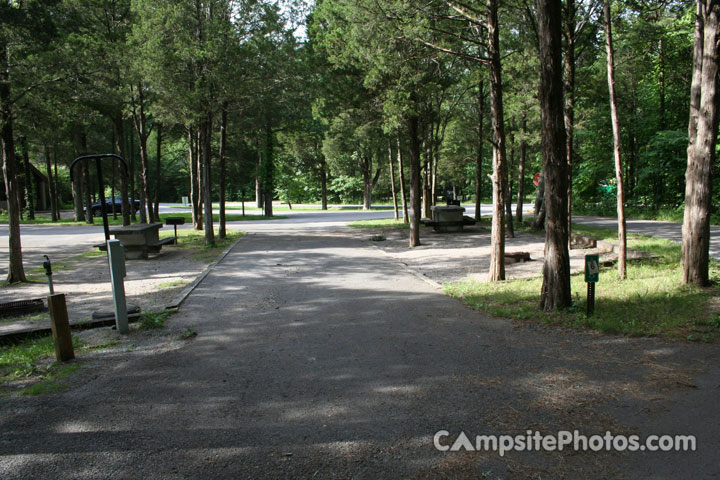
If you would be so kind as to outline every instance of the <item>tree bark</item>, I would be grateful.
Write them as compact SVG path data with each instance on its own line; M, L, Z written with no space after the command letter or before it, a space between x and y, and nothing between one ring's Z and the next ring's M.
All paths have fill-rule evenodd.
M138 200L136 188L135 163L135 148L134 137L131 124L129 138L130 142L129 159L128 157L129 179L128 183L129 191L129 196L128 198L130 202L129 209L132 221L137 221L137 218L135 206L135 200Z
M720 0L698 0L694 46L693 71L690 105L688 160L686 175L685 210L684 214L682 251L683 283L704 286L709 284L709 260L710 214L712 199L712 171L715 161L715 152L718 130L718 76L719 58L718 51L720 8Z
M621 153L621 148L620 129L617 105L614 68L614 53L612 39L610 4L610 0L604 0L604 10L605 32L607 59L607 73L611 113L611 120L613 133L614 145L613 151L616 175L617 199L618 233L619 244L618 259L618 278L623 281L626 277L626 252L627 248L626 225L624 205L625 201L624 195L623 172Z
M155 217L152 201L149 173L149 159L147 141L152 129L148 127L148 123L145 111L145 105L143 89L143 85L137 85L137 105L133 105L133 114L135 126L139 141L140 159L140 219L141 223L145 223L152 222Z
M537 12L541 74L540 97L542 128L543 169L545 196L544 202L546 226L546 235L540 307L545 311L550 312L571 307L570 268L568 244L567 171L566 134L564 122L562 55L561 34L561 0L539 0L537 4Z
M422 198L423 218L431 218L432 216L431 208L432 204L431 197L432 194L431 189L431 163L432 153L431 140L429 137L431 133L427 133L423 148L424 160L422 163ZM432 128L428 127L426 131L432 132Z
M213 223L212 200L212 192L211 185L212 181L211 172L211 150L212 128L212 118L209 113L201 129L202 135L202 173L203 195L205 215L204 223L205 235L205 246L215 246Z
M403 214L403 223L409 223L409 219L408 208L405 190L405 179L403 161L402 149L401 144L400 137L398 137L397 142L397 153L398 167L400 186L400 192L402 204Z
M575 98L574 94L575 80L575 70L576 12L575 0L566 0L565 32L566 44L566 49L564 59L564 87L565 103L564 118L566 133L566 149L568 168L568 238L570 242L572 228L572 207L573 195L572 186L574 154L574 114Z
M159 214L159 194L161 183L161 165L162 143L162 124L158 123L156 130L156 164L155 173L156 179L154 197L154 212L155 216L154 221L160 223L161 221Z
M265 154L263 159L262 174L263 183L262 186L262 190L264 194L264 215L268 217L273 217L273 209L274 179L274 165L273 150L274 146L273 137L272 126L269 120L268 120L265 127Z
M193 227L196 231L202 229L198 222L199 215L198 212L199 208L197 186L197 179L198 175L197 164L195 160L196 156L195 152L197 147L196 142L195 129L192 127L188 127L188 144L189 148L188 153L188 163L190 175L190 192L191 212Z
M498 6L497 0L487 0L488 13L488 49L490 77L490 93L492 124L494 145L492 182L493 188L493 214L491 236L491 254L488 281L505 280L505 266L504 262L505 244L505 212L507 168L502 91L501 68L499 39Z
M506 215L507 227L506 236L510 238L514 238L514 230L512 208L512 171L514 163L514 140L511 133L510 140L510 153L505 183L506 187L504 195L505 199Z
M121 212L124 226L130 225L131 207L129 203L128 180L128 175L127 168L120 167L120 185L121 207ZM112 117L112 121L114 129L115 147L116 152L127 162L125 147L125 136L124 123L121 112L116 112Z
M0 135L0 146L2 150L2 165L7 201L9 232L8 240L9 254L9 261L7 283L25 282L26 278L23 265L22 254L20 224L20 207L17 197L18 184L17 171L17 162L15 154L13 123L13 116L11 100L10 72L8 63L7 46L0 43L0 117L2 128Z
M527 123L526 112L522 112L521 117L521 123L522 135L519 147L518 184L518 197L516 211L516 221L521 224L523 220L524 183L525 179L526 145Z
M53 179L52 162L50 152L48 145L44 145L44 151L46 167L46 173L48 180L48 185L50 201L51 219L52 222L58 222L57 211L57 200L55 186Z
M328 210L327 195L327 164L325 160L324 156L322 156L320 162L321 191L321 210Z
M484 127L483 129L485 95L484 88L484 82L479 82L478 100L478 118L477 141L477 153L475 174L475 220L479 222L481 218L482 182L482 165L483 157L484 135Z
M32 172L29 156L29 151L26 137L22 137L23 159L25 182L24 181L25 193L25 199L28 219L34 220L35 216L35 196L36 186L34 180L34 176Z
M61 214L60 207L62 200L59 190L58 183L59 185L58 174L57 147L55 145L53 148L53 162L54 178L51 180L53 184L55 193L55 200L56 218L61 219Z
M226 146L227 111L227 103L223 103L221 114L220 139L219 162L220 173L219 178L219 228L218 235L221 240L226 238L226 204Z
M420 231L421 199L421 172L420 157L419 120L416 115L412 115L407 120L408 126L409 148L411 177L410 184L410 203L411 207L410 220L410 227L409 246L412 248L420 245Z
M87 224L94 224L94 218L92 212L92 203L91 199L92 185L92 180L90 174L89 160L82 161L82 179L85 210L85 220ZM88 155L87 144L87 134L83 131L80 135L80 148L81 155Z
M393 156L392 143L389 142L388 147L388 156L389 168L391 184L391 191L393 204L394 218L395 222L399 220L399 214L395 183L395 177L393 165Z

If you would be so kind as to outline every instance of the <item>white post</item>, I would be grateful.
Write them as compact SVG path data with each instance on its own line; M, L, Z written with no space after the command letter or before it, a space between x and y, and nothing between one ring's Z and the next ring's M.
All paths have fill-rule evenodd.
M126 276L125 263L124 248L119 240L108 240L107 242L110 271L114 303L116 324L118 332L124 334L129 332L127 307L124 286L124 277Z

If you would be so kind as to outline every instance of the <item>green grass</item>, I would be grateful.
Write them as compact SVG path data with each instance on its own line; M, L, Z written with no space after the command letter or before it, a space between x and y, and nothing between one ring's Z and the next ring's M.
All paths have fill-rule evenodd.
M150 330L163 327L166 320L176 311L165 310L157 312L146 312L141 315L139 322L139 330Z
M40 395L54 392L65 387L65 385L62 380L66 379L74 372L81 368L81 364L76 363L60 365L55 364L50 368L44 379L39 382L24 388L20 391L20 395Z
M626 217L630 219L653 220L682 223L684 214L684 204L677 207L664 207L656 208L627 206L625 210ZM611 205L599 206L577 205L573 206L573 215L579 215L602 216L616 217L617 213L615 204ZM711 225L720 225L720 213L713 213L711 216Z
M190 282L186 280L173 280L171 281L165 282L158 285L157 288L162 289L167 289L179 287L186 285Z
M192 249L197 251L194 256L196 260L208 263L212 262L229 246L239 238L244 235L244 232L228 230L225 240L220 240L215 232L215 247L210 247L205 245L204 231L200 231L192 229L183 229L178 231L178 245L172 248ZM166 238L175 236L173 232L169 231L160 233L160 238Z
M618 282L616 266L602 267L596 289L595 315L586 318L586 285L583 274L572 275L573 308L564 312L546 314L540 311L539 302L542 278L537 278L488 283L465 281L450 284L445 287L446 294L460 299L469 306L496 316L563 326L590 329L606 333L639 336L659 335L685 338L689 340L711 341L720 336L720 316L707 312L710 299L719 293L717 288L701 288L681 284L680 245L666 240L636 235L630 235L627 247L657 254L659 258L634 261L627 263L627 280ZM575 225L573 231L607 239L616 238L617 233L610 230ZM717 263L713 263L711 275L717 279L720 275Z
M405 229L409 229L409 223L404 223L403 220L397 220L397 221L392 218L388 219L380 219L366 220L356 221L348 223L348 227L359 228L382 228Z
M24 389L20 393L24 395L34 395L52 392L64 386L61 380L65 379L74 371L81 367L76 363L66 364L48 363L47 359L55 355L54 345L52 336L46 335L38 337L27 339L17 344L7 345L0 345L0 385L21 378L36 378L42 380ZM76 351L83 347L77 337L73 337L73 343Z

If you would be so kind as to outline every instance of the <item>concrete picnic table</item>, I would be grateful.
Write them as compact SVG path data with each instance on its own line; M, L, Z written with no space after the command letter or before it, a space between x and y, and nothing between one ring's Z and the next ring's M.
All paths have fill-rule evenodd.
M148 259L148 253L156 253L160 251L163 245L174 242L173 238L159 240L159 229L163 227L163 223L154 223L152 224L136 224L127 226L110 228L110 232L116 239L120 241L125 249L125 254L127 259Z

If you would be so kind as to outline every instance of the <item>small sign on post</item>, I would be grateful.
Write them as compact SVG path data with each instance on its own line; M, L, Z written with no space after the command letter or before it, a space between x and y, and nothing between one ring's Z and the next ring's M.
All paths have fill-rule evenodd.
M595 283L599 281L599 255L595 254L590 254L585 256L585 280L587 284L587 316L594 314L595 292Z

